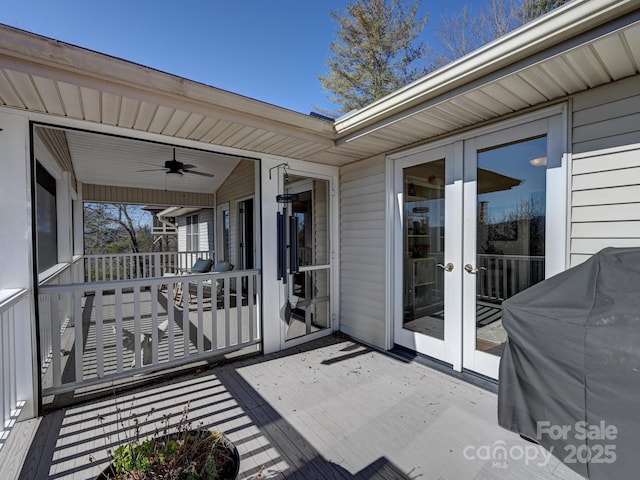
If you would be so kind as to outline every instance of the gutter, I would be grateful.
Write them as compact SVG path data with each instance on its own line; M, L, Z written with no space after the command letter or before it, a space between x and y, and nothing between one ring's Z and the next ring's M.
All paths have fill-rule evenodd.
M574 0L530 22L459 59L425 76L364 108L336 120L335 125L338 137L352 135L360 129L382 121L409 108L420 104L535 54L639 8L638 0Z

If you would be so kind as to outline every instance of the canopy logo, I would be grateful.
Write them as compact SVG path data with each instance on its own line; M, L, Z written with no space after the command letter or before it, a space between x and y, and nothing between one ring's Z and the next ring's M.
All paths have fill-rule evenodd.
M466 460L472 460L490 461L493 467L505 469L508 467L509 461L523 461L527 465L533 465L543 467L548 465L553 452L548 452L541 447L536 445L513 445L508 447L506 441L499 440L490 445L475 446L469 445L463 449L463 455Z
M615 441L618 436L618 428L613 425L608 425L603 419L597 424L590 424L585 421L579 421L572 425L555 425L548 421L537 421L537 438L541 439L545 437L555 441L564 441L569 442L563 447L564 457L560 459L566 464L585 463L613 463L617 460L615 443L604 443Z
M499 440L490 445L473 446L468 444L463 450L463 455L466 460L491 462L493 468L507 469L510 462L522 462L526 465L541 467L547 467L553 455L565 464L588 463L614 463L616 459L616 445L612 442L618 438L618 429L613 425L608 425L603 420L596 424L589 424L583 420L571 425L557 425L547 421L538 421L537 426L537 437L539 441L546 438L563 445L561 451L553 445L547 450L539 445L529 444L508 446L505 441Z

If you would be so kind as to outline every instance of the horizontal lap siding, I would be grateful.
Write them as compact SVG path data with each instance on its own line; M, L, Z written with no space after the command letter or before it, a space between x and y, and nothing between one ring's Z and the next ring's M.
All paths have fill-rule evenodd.
M237 201L244 198L255 195L255 162L250 160L242 160L228 177L218 190L216 200L217 205L229 204L230 234L230 259L225 259L236 265L238 264L237 251L238 236L237 213ZM219 247L219 251L216 255L217 260L221 260L222 250L221 235L218 235ZM222 226L222 220L218 219L218 227L221 232Z
M341 330L346 333L365 342L384 348L385 344L385 163L383 155L356 163L341 168L340 193L341 197L340 214L340 275L341 293L340 302Z
M640 75L575 96L573 111L573 148L571 218L571 265L579 264L604 247L621 247L640 246Z

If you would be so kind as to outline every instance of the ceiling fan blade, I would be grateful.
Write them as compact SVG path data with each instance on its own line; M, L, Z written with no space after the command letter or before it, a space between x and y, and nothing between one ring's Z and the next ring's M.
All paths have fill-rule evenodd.
M196 165L188 164L181 164L181 168L184 169L193 169L198 167Z
M161 166L161 165L149 163L150 162L145 162L139 161L141 162L137 162L142 165L147 165L154 166L160 168Z
M194 174L202 176L210 177L214 177L214 175L209 173L201 172L193 170L184 170L183 169L184 173Z
M138 172L146 172L155 171L159 171L166 170L163 168L157 168L153 169L147 169L135 171Z

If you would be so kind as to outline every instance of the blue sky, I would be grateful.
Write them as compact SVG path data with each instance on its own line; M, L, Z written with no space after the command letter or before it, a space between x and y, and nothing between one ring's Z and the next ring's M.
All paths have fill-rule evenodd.
M314 105L328 109L332 108L317 76L326 73L325 63L329 55L329 45L335 37L335 25L328 14L333 10L344 10L348 0L186 0L180 1L154 0L119 0L99 1L83 0L6 0L0 12L0 22L49 37L132 61L167 72L303 113L309 113ZM425 42L430 39L443 12L453 13L462 9L466 3L475 7L483 6L487 0L422 0L421 14L430 13L430 21L424 33Z

